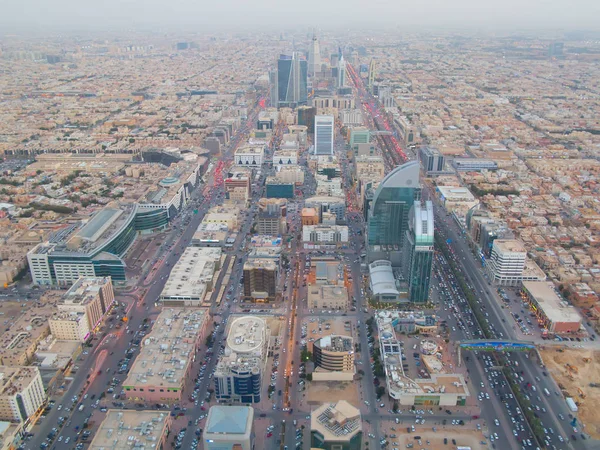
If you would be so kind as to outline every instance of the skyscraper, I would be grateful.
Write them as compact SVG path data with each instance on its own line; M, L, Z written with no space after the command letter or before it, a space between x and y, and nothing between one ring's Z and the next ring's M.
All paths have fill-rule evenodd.
M408 282L409 297L410 303L424 303L428 301L429 294L434 252L434 220L433 205L431 201L422 202L417 200L410 212L409 229L407 230L405 243L406 247L405 255L406 259L404 266L405 276Z
M338 78L338 88L344 87L346 84L346 63L342 55L339 61Z
M374 84L376 73L376 64L374 59L371 59L368 69L368 78L367 85L370 91L372 91Z
M409 226L409 212L415 201L420 198L419 175L420 170L418 161L410 161L392 170L379 184L369 208L366 239L368 251L368 258L370 262L380 259L389 259L395 267L401 265L401 253Z
M298 52L291 55L280 55L278 62L277 87L277 98L279 107L296 107L307 103L307 64L306 60L300 58Z
M333 155L334 125L334 117L327 115L317 115L315 118L315 137L314 141L315 145L315 155Z
M316 34L313 35L309 51L308 70L308 74L314 76L321 71L321 60L319 43Z

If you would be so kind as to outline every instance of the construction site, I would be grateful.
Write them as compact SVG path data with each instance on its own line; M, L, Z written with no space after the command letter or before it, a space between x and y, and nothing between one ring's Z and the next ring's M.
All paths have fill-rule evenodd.
M571 348L565 349L558 347L546 347L540 349L543 360L549 372L557 383L564 398L572 398L578 408L577 416L585 426L585 432L595 439L600 439L600 411L597 406L600 402L600 352L587 349L577 349Z

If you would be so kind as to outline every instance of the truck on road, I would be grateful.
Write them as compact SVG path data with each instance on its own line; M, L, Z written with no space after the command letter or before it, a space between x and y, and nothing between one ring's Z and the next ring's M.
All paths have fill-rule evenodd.
M565 400L569 408L572 412L576 412L578 411L578 407L573 399L574 398L568 397L567 396Z

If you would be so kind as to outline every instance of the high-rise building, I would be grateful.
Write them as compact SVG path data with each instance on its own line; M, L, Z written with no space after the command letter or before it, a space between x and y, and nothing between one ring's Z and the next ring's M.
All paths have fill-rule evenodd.
M321 71L321 61L320 48L317 36L313 34L309 51L308 70L308 74L313 77Z
M433 147L425 146L420 149L420 154L422 165L426 173L430 173L441 172L444 170L445 162L445 157L437 148Z
M299 54L294 52L291 56L287 55L280 55L278 62L278 74L277 78L278 98L278 107L295 107L307 104L307 61L300 58Z
M338 80L337 87L340 88L344 87L346 84L346 63L342 55L339 62L338 76Z
M394 169L380 182L369 207L367 229L367 245L369 256L369 262L382 259L389 259L395 267L401 265L400 256L409 226L409 213L415 201L420 198L419 175L419 163L415 161L410 161Z
M24 422L38 410L45 403L46 396L42 380L39 369L33 366L25 367L0 366L0 420L14 422Z
M371 59L371 60L368 67L368 76L367 85L370 91L371 90L372 90L374 85L376 74L376 64L374 59Z
M270 332L267 322L263 318L255 316L241 316L230 321L224 354L218 361L214 376L215 390L215 397L219 403L257 403L261 401L262 374L266 369Z
M493 283L500 285L504 285L515 286L520 284L523 279L523 273L525 268L526 258L526 250L521 242L514 240L497 239L493 241L491 255L487 262L487 267L489 275Z
M422 202L416 201L412 209L406 241L407 251L406 250L407 259L405 266L406 279L408 280L409 297L410 303L423 303L427 302L429 295L434 253L434 220L433 205L431 201Z
M254 301L261 302L267 302L271 300L275 300L277 289L278 274L279 268L277 263L271 259L264 259L254 258L246 261L243 266L244 280L243 285L245 297Z
M317 115L315 118L315 136L314 143L316 155L333 155L334 129L334 117L327 115Z

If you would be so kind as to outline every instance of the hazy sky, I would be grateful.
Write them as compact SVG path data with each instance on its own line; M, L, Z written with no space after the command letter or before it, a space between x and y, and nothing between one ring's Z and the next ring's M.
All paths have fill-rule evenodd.
M138 0L0 0L0 30L57 28L70 29L137 28L158 27L175 31L180 27L191 30L244 27L284 30L288 27L308 26L312 25L327 28L385 25L416 26L420 27L461 26L480 29L490 26L496 28L531 28L596 29L600 27L600 0L368 0Z

